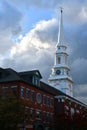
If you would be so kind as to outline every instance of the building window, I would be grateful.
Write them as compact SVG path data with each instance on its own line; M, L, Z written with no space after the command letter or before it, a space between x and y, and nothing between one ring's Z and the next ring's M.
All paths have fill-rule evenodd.
M71 108L71 116L73 116L75 112L74 108Z
M47 113L45 112L43 112L43 122L46 122L47 120Z
M64 75L64 69L62 69L62 75Z
M30 90L28 89L26 89L26 98L30 98Z
M38 77L35 76L35 85L39 86L39 81Z
M37 86L41 86L40 85L39 77L38 76L34 76L33 79L33 84Z
M50 123L50 113L48 113L47 116L48 123Z
M50 101L50 105L52 108L54 103L53 102L53 98L51 98Z
M42 99L42 97L40 93L37 93L36 97L37 103L41 103Z
M67 56L65 56L65 64L67 64Z
M64 102L65 101L63 97L61 100L61 102Z
M24 89L25 88L21 87L20 92L20 96L23 97L24 97Z
M51 98L47 97L47 106L50 106L50 99Z
M20 113L23 113L24 109L24 105L22 104L20 104L19 107Z
M35 95L34 91L31 91L31 101L34 101L35 97Z
M7 94L9 91L9 87L7 87L3 86L2 89L3 94Z
M60 50L60 47L57 48Z
M53 117L54 117L52 112L50 115L50 123L53 123Z
M58 64L60 64L61 60L59 56L58 59Z
M11 86L12 91L15 96L17 96L17 86Z
M43 99L43 104L46 105L47 105L47 98L44 94Z
M10 91L8 90L10 90L9 87L5 86L2 87L2 91L1 95L2 99L7 100L8 100L8 95Z
M76 112L78 114L81 112L77 109Z
M67 71L67 75L69 75L69 71Z
M32 109L30 109L30 120L33 120L34 118L34 110Z
M41 119L41 112L42 111L38 110L36 112L36 117L37 119Z
M69 106L65 106L65 110L68 111L69 110Z
M29 107L25 107L25 120L28 120L29 118Z

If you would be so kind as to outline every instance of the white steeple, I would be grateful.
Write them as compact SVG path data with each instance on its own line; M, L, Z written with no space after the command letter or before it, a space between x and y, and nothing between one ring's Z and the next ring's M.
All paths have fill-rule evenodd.
M73 96L73 90L72 86L73 82L71 77L70 74L70 69L68 65L68 54L66 48L67 50L67 46L65 44L64 40L64 36L63 21L63 10L61 9L59 26L58 39L57 45L56 48L54 63L54 65L52 69L51 74L48 80L49 84L62 91L63 92L68 95Z
M59 23L59 27L58 40L57 47L59 45L63 45L64 43L64 35L63 22L63 11L61 7L61 14Z

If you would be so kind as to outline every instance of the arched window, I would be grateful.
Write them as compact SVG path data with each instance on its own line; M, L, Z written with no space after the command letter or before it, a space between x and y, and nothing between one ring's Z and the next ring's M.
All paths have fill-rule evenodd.
M58 64L60 64L61 60L59 56L58 59Z

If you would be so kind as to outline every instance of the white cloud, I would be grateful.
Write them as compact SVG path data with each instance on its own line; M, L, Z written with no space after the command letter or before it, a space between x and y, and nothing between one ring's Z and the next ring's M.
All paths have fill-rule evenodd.
M23 36L24 35L20 35L17 40L16 38L16 42L10 49L10 53L9 58L6 58L2 60L2 65L5 67L11 67L19 71L25 70L36 69L40 70L41 74L45 76L42 78L46 81L49 75L50 69L52 65L53 59L53 53L55 49L54 50L55 45L55 41L54 44L52 42L48 42L51 37L52 39L52 31L55 31L50 29L55 26L56 22L57 22L56 19L50 19L52 20L44 21L46 20L38 22L30 31ZM45 39L46 40L41 40L41 37L44 37ZM43 35L39 35L38 33L40 33L43 32ZM49 30L51 33L48 34Z
M36 52L41 52L45 49L46 50L52 49L52 45L50 43L49 44L47 39L44 41L41 41L39 35L38 37L38 32L43 32L41 31L45 32L45 36L46 34L47 36L48 28L51 28L51 26L55 25L56 21L56 19L52 19L52 20L45 21L41 21L38 23L37 23L35 27L31 30L24 36L20 35L18 39L19 42L16 42L12 48L11 49L11 56L12 58L16 57L17 58L19 54L21 57L22 53L23 55L27 55L26 54L31 56L32 54L32 56L36 54L38 53ZM47 38L49 39L51 38L49 37ZM47 43L46 41L47 40Z
M80 13L79 14L79 19L82 21L86 22L87 20L87 11L86 6L83 6L81 9Z

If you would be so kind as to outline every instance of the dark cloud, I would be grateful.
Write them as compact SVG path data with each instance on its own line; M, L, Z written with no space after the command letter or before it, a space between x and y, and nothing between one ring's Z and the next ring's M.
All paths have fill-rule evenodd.
M86 84L87 82L87 70L86 72L87 64L87 59L78 59L74 60L74 62L72 64L72 73L73 79L76 85L77 84Z
M87 84L77 84L79 85L74 85L74 95L78 100L83 102L87 104Z
M68 35L66 37L68 44L69 49L71 50L69 54L69 58L72 74L73 79L76 85L77 84L84 84L82 83L86 84L87 82L87 70L86 72L87 64L87 24L85 23L83 24L72 26L72 23L70 28L70 26L68 26L64 29L66 29L65 31L66 33L64 34Z
M71 43L72 42L70 46L72 49L73 50L72 55L73 59L81 58L85 57L83 58L87 58L87 52L86 54L87 48L87 24L83 24L81 25L77 28L74 29L73 34L72 31L70 35L72 36L70 38L72 39ZM73 31L72 27L71 28Z
M21 31L18 29L20 26L20 21L22 17L22 15L16 8L5 1L4 0L1 4L0 19L0 30L8 30L9 29L14 30L15 27L15 31L17 28L17 31L15 32L19 31L17 32Z
M21 31L21 29L22 31L20 22L22 18L22 15L15 7L8 3L4 0L3 0L1 1L0 2L0 55L5 56L3 55L8 55L5 57L9 56L10 50L13 45L12 37L15 35L18 35Z

